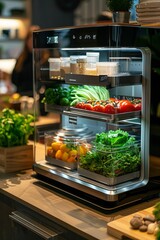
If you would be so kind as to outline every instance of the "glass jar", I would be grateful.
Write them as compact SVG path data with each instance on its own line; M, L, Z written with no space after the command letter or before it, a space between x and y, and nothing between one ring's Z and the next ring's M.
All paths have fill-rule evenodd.
M61 62L60 58L50 58L48 59L49 65L49 73L50 79L60 79L60 64Z
M65 74L70 73L70 58L68 57L61 57L60 60L61 60L60 67L60 71L61 79L64 79L65 78Z
M96 63L99 62L99 52L87 52L86 54L87 58L86 73L88 75L97 75L97 72Z
M73 74L77 74L78 72L78 63L77 62L78 56L70 56L70 73Z
M87 57L85 56L79 56L78 60L77 58L78 70L78 74L85 74L86 72Z

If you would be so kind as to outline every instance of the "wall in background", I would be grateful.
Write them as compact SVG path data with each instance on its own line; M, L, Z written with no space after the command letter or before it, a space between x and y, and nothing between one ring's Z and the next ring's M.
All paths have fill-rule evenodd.
M75 25L88 24L95 23L98 15L103 11L106 11L106 0L83 0L79 6L75 11L74 14L74 23Z
M50 28L66 26L72 26L74 23L74 15L73 11L69 11L67 12L60 9L56 3L56 0L32 0L32 4L31 2L32 8L32 13L31 20L32 24L34 24L38 25L42 28Z
M66 8L67 10L62 9L57 2L57 0L32 0L32 15L31 20L32 24L36 24L41 26L43 28L47 28L69 26L77 25L94 23L95 22L97 17L101 12L106 10L106 0L81 0L78 6L75 10L68 10L67 7L69 7L69 3L71 4L72 0L68 1L64 0L64 4L66 4ZM73 0L74 1L72 2L77 1L79 0ZM63 0L58 1L63 2Z

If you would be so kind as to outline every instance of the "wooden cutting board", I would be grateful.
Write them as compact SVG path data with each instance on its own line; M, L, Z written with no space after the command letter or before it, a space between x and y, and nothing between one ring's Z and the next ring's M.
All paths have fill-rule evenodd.
M138 214L142 216L143 217L149 214L152 214L154 209L154 207L150 207L150 208L145 209L141 211L134 213L108 223L107 226L107 230L108 234L109 234L119 239L126 237L133 240L156 240L155 235L146 233L147 232L140 232L139 230L135 230L130 227L130 221L135 214Z

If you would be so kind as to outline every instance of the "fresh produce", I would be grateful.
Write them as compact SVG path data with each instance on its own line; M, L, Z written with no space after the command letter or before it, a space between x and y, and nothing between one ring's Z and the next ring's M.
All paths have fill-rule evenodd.
M110 98L106 100L92 100L84 101L76 103L75 107L87 110L93 111L110 114L116 114L136 111L140 111L141 109L141 99L135 99L132 101L126 100L128 99L120 100L112 98Z
M71 86L67 87L61 86L55 86L54 88L50 88L46 89L45 94L45 96L42 101L43 103L60 105L63 106L75 106L75 104L82 101L93 100L106 100L109 98L109 94L108 90L104 87L96 86L89 86L85 85L83 86Z
M71 86L67 88L67 87L60 86L56 86L53 88L47 88L45 92L45 96L42 101L44 103L51 104L55 105L54 104L62 106L69 106L72 100L71 95L71 93L73 89L73 87Z
M101 86L92 86L84 85L82 86L78 86L78 88L73 90L71 94L72 98L71 106L75 106L77 103L81 102L85 102L89 100L97 101L104 100L104 101L108 99L109 99L109 92L105 87Z
M15 146L26 145L28 141L30 135L33 133L34 129L30 124L30 123L34 121L34 117L33 116L29 114L24 116L24 115L20 113L16 113L15 110L14 110L6 108L4 110L3 108L2 114L0 118L0 147L11 147Z
M109 92L105 87L101 86L90 86L86 85L80 86L72 86L66 87L58 85L53 88L50 88L46 89L44 99L41 101L44 103L63 106L73 106L77 108L104 113L109 114L116 114L136 111L140 111L141 109L141 100L140 98L131 100L125 99L110 98Z
M87 147L84 145L79 146L79 145L73 143L73 142L65 140L66 141L58 141L52 142L50 146L47 146L47 149L46 156L54 158L67 162L73 163L77 161L77 158L78 154L83 155L85 155L87 151Z
M155 217L153 216L155 215L147 215L143 217L141 215L137 214L135 215L134 215L130 221L130 225L132 229L139 230L141 232L147 232L148 234L152 234L157 235L158 231L158 222L157 222ZM158 240L159 240L159 238L155 238Z
M131 136L125 131L119 129L115 131L111 130L108 132L104 132L97 134L95 139L92 143L92 148L84 156L80 156L79 163L80 167L85 169L102 175L108 177L113 177L126 174L126 173L130 173L139 170L141 161L140 152L140 147L135 138Z
M127 112L131 112L135 110L134 105L130 102L132 101L126 100L119 100L117 105L117 109L119 113Z

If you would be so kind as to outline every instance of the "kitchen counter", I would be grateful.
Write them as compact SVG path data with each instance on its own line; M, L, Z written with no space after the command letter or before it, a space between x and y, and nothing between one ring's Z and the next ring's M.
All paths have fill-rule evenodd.
M104 214L97 212L82 205L57 193L46 187L38 180L33 177L34 172L32 170L21 172L14 174L0 174L1 179L0 184L0 192L10 197L32 209L49 218L63 226L68 228L73 231L89 239L113 240L115 238L107 234L107 222L111 221L120 217L125 216L132 213L154 205L154 204L160 200L156 199L149 202L145 202L118 212L110 214Z
M56 192L46 184L41 181L35 177L35 173L32 169L15 173L5 174L0 173L0 193L24 205L32 210L37 212L42 215L66 228L87 239L112 240L117 239L107 234L107 223L111 221L130 214L152 206L160 200L156 199L133 206L114 213L104 214L90 208L80 203L61 194Z

